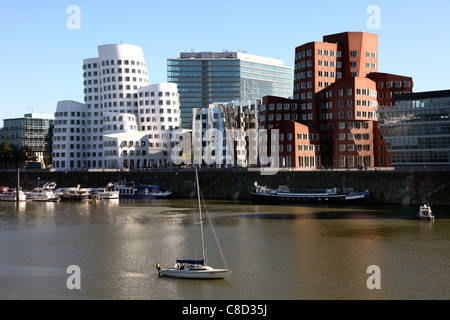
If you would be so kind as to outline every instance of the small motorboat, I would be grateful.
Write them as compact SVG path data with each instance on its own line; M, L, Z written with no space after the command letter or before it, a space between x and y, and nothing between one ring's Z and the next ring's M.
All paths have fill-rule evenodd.
M27 192L25 192L27 201L28 200L35 201L56 201L60 200L58 195L55 191L56 183L52 182L48 182L44 186L35 188L31 191Z
M62 193L60 194L60 198L61 200L76 201L83 201L92 200L95 198L90 194L90 189L86 188L80 188L80 185L76 186L78 187L64 189Z
M104 188L95 188L91 189L92 196L93 195L98 195L100 199L119 199L119 191L113 189L114 185L111 183L110 183Z
M6 192L0 194L0 200L3 201L26 201L26 195L19 187L19 196L17 200L17 194L16 189L12 188L10 188L6 190Z
M432 215L432 211L430 206L426 204L425 204L421 206L420 206L418 214L419 219L422 220L426 220L430 221L434 220L434 216Z

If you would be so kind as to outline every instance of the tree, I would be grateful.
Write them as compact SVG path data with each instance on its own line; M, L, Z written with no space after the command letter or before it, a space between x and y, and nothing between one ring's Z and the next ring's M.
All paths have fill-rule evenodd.
M5 139L2 143L0 147L0 157L1 161L3 164L3 168L5 168L8 166L9 160L10 159L12 155L12 151L8 144L7 140Z

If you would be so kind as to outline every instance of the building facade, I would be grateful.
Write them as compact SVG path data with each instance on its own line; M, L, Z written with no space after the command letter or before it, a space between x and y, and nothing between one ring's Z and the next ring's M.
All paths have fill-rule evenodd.
M360 32L346 32L322 37L324 42L310 42L295 48L294 97L299 106L299 121L308 126L320 132L321 164L326 167L347 168L377 167L388 166L386 149L378 124L377 112L381 103L385 107L391 107L395 93L406 93L412 91L412 79L408 77L378 73L378 35Z
M46 162L46 164L51 164L52 146L52 141L54 126L54 116L52 115L29 113L20 118L5 119L3 128L0 131L0 142L7 141L10 148L15 150L19 150L25 147L31 148L33 154L28 156L35 157L38 162Z
M192 116L194 108L208 108L211 103L225 101L244 101L260 99L264 96L271 95L286 97L292 96L293 72L293 67L285 66L282 60L251 55L241 52L180 52L180 57L175 59L168 59L168 82L177 83L180 96L182 127L192 129Z
M86 129L87 118L86 105L82 103L70 100L58 101L55 115L53 145L53 166L56 170L87 169L86 155L87 127Z
M395 97L395 106L391 108L379 111L380 117L380 127L384 137L389 154L390 160L396 169L405 169L409 170L420 169L433 169L450 170L450 90L425 92L397 95Z
M138 88L138 117L127 115L127 121L122 118L116 115L112 115L113 119L104 119L105 123L114 122L118 122L125 127L120 131L104 135L104 142L105 154L108 168L128 168L133 169L144 168L167 167L172 165L171 158L171 151L178 141L172 138L173 131L180 128L180 114L177 88L176 84L170 83L162 83ZM131 125L126 125L128 120ZM121 126L115 129L121 129Z
M258 165L258 111L261 105L261 100L252 100L248 101L234 101L223 103L216 102L212 104L207 108L197 108L193 110L192 131L192 159L194 164L204 164L213 167L245 167Z
M259 125L261 129L266 129L270 134L272 129L278 130L279 143L278 148L279 158L278 167L291 167L309 169L313 169L321 167L321 149L319 137L319 130L301 123L301 116L299 112L300 102L296 100L271 96L267 96L263 98L259 116ZM268 139L268 144L267 148L270 156L272 149L272 139Z
M84 104L73 101L59 101L55 115L57 125L54 138L53 163L56 170L145 168L170 165L170 137L169 132L180 127L180 120L178 93L176 84L163 84L149 85L147 68L142 49L134 45L122 44L98 46L99 57L84 59L83 64L84 94Z

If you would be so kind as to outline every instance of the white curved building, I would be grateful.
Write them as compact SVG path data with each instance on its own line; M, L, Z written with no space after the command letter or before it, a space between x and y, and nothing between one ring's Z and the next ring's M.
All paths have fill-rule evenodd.
M86 108L85 104L69 100L58 102L55 114L53 144L53 167L59 170L70 170L74 168L86 168L85 156L86 130Z
M87 130L86 159L88 168L104 168L108 165L104 162L103 143L103 133L126 132L132 129L137 130L137 123L129 124L135 120L130 119L131 116L136 117L138 113L137 91L139 87L149 85L148 74L142 48L127 44L111 44L98 46L98 58L85 59L83 63L84 90L87 113ZM113 122L114 117L111 113L120 113ZM123 122L116 119L123 118Z
M179 96L176 83L161 83L143 87L138 90L139 110L139 120L140 130L148 132L149 150L149 167L165 167L171 165L170 157L172 149L175 143L171 139L171 135L173 131L179 129L181 125Z
M138 130L134 130L130 124L129 129L124 132L115 131L104 136L104 144L107 168L119 168L123 167L132 169L143 168L167 167L172 165L171 158L171 151L173 147L177 142L171 140L173 131L179 129L181 124L177 85L173 83L162 83L138 88L138 111L137 124ZM107 117L111 117L110 112Z
M82 139L80 157L72 158L64 151L64 160L58 149L54 149L54 168L58 170L121 168L136 168L159 167L171 165L170 156L171 148L175 143L170 141L171 131L180 127L180 121L179 97L176 84L168 83L149 85L147 67L142 49L136 46L127 44L111 44L98 47L98 58L83 59L84 99L85 104L60 102L57 109L61 108L64 116L67 107L68 119L60 119L65 122L82 121L76 117L71 119L72 114L69 110L73 107L76 114L83 105L83 126L78 129L83 131L81 135L70 137L64 137L65 132L55 132L54 140L57 148L62 148L62 139Z

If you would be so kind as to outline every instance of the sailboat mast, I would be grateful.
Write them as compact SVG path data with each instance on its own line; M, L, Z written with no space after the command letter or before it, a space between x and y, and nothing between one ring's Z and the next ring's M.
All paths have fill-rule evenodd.
M202 214L201 210L200 193L199 181L198 177L198 173L197 168L195 168L196 172L196 182L197 186L198 202L199 211L200 221L201 236L202 246L202 251L204 263L207 264L205 254L205 249L204 240L203 227Z

